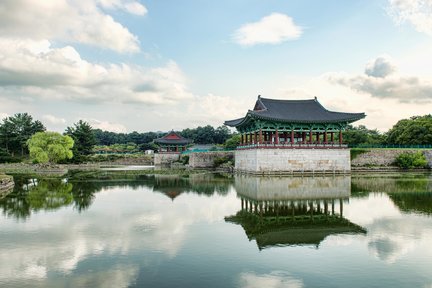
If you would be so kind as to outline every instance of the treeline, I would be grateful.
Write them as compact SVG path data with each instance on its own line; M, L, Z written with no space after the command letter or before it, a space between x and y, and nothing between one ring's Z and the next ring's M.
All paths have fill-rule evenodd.
M393 127L386 132L382 133L375 129L371 130L362 125L357 127L349 126L347 130L343 132L343 141L351 146L374 145L432 145L432 115L419 116L414 116L408 119L399 120Z
M135 131L130 133L117 133L93 129L89 123L81 120L66 128L63 134L73 138L74 144L72 149L73 157L70 161L79 163L86 160L89 155L94 153L96 144L100 147L97 151L101 151L100 146L122 145L126 147L118 147L114 150L123 149L137 151L144 151L148 149L158 149L153 140L161 137L168 132L150 132L140 133ZM374 129L369 129L362 125L357 127L349 126L347 130L343 132L343 141L353 147L365 145L432 145L432 114L421 116L416 116L398 121L389 131L382 133ZM34 134L47 130L41 121L35 120L28 113L18 113L13 116L7 117L0 122L0 162L17 162L29 156L28 141ZM227 148L235 148L241 139L237 133L231 133L227 127L223 126L215 128L208 125L192 129L188 128L178 132L184 137L190 139L196 144L222 144Z
M96 141L96 145L105 145L107 146L117 144L124 144L133 143L139 145L151 143L154 139L162 137L168 132L150 132L140 133L135 131L130 133L118 133L106 131L102 131L101 129L94 129L94 133ZM223 144L226 140L232 136L230 131L227 127L223 126L215 128L209 125L208 126L193 128L194 129L188 128L177 132L184 137L190 139L197 144Z

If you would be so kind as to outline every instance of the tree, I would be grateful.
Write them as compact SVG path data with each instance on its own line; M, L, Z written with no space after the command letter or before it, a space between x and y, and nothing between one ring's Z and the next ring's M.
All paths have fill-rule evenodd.
M240 143L241 138L240 134L234 134L231 138L227 139L224 144L225 149L231 150L235 150L236 148Z
M90 124L84 121L80 120L71 127L67 127L65 134L69 136L73 139L75 144L73 149L74 159L73 157L74 162L81 162L85 160L86 156L92 154L93 148L96 143L95 134L94 136L93 129Z
M432 143L432 116L430 113L429 115L419 116L414 116L409 119L404 119L399 121L390 129L388 133L387 140L388 144L413 145L423 145Z
M343 138L344 142L350 145L373 144L383 144L385 141L385 135L381 134L377 129L371 130L367 128L363 125L359 125L358 127L354 127L351 125L349 125L346 131L343 132Z
M70 159L73 157L72 148L74 146L74 142L72 138L68 136L64 136L59 133L55 132L36 132L27 142L28 147L30 152L30 158L34 161L38 163L58 163L58 162L66 159Z
M0 145L9 153L13 156L16 154L21 154L21 156L28 153L26 142L31 136L37 132L46 131L44 126L39 120L33 121L33 117L26 113L18 113L13 116L5 118L0 126Z

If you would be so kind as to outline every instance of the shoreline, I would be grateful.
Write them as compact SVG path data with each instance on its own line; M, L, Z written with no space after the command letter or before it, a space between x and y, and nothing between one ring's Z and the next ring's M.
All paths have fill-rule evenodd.
M95 171L118 172L126 172L148 174L180 174L213 173L218 173L241 174L260 176L296 176L343 175L371 173L431 173L432 169L404 169L394 166L353 166L350 171L346 171L343 173L334 173L331 171L302 171L285 173L281 172L271 173L246 173L238 171L236 172L232 167L228 167L220 169L214 168L208 169L180 168L162 168L149 165L127 165L123 164L103 163L69 164L47 165L15 163L9 164L0 164L0 173L9 174L29 174L44 175L61 176L73 171Z

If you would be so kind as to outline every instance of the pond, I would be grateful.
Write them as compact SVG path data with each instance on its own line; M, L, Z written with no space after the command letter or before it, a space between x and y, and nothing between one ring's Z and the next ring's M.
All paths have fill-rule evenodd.
M161 175L142 175L137 171L100 171L96 172L75 172L61 178L15 176L16 187L0 201L0 287L271 287L432 287L432 174L378 174L325 177L259 177L200 174L185 176Z

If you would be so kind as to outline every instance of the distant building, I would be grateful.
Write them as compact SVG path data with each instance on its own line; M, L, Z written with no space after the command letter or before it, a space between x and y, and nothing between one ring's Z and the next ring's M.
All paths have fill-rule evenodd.
M180 154L185 151L188 144L192 143L192 141L183 137L177 133L173 131L161 138L155 139L154 141L159 147L159 153L155 154L154 161L155 165L160 165L169 164L176 161L180 160Z
M235 153L235 167L237 171L256 173L271 173L304 171L345 171L350 170L350 157L347 145L343 145L342 131L351 123L365 117L365 113L350 113L329 111L318 102L317 98L308 100L281 100L262 98L259 95L253 110L249 110L244 117L235 120L225 121L225 125L234 127L241 133L241 142Z
M192 142L190 139L185 138L173 131L171 131L171 132L164 136L164 137L156 139L154 141L159 147L159 153L180 153L186 150L186 146Z

